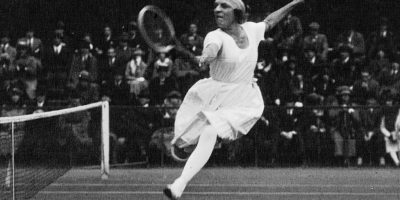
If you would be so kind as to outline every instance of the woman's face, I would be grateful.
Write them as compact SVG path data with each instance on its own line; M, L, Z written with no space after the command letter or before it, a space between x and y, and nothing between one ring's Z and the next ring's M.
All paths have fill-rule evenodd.
M218 27L222 29L228 28L231 24L235 22L234 10L233 7L224 0L216 0L215 2L215 6L214 13L215 19Z

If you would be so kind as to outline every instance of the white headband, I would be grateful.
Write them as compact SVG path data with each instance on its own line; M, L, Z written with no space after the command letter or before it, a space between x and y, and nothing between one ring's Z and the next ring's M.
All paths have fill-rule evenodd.
M237 9L242 11L245 12L245 5L242 0L225 0L233 9Z

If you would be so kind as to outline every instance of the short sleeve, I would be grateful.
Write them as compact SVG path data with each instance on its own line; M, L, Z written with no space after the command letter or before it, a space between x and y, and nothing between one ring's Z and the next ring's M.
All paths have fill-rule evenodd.
M221 49L222 45L222 39L221 39L216 31L211 31L213 32L209 32L206 36L204 40L204 49L207 48L208 45L212 44L216 44L218 47L218 49Z

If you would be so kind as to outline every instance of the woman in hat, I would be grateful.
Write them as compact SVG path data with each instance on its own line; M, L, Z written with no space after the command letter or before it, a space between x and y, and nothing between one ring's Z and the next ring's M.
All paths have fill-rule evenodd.
M203 54L195 59L202 65L210 64L210 78L200 80L188 91L177 114L175 122L175 135L172 141L175 149L179 148L194 149L187 161L180 177L164 190L165 195L171 199L179 199L188 183L200 170L207 162L210 157L218 138L224 141L233 141L248 133L250 129L260 117L263 111L264 105L261 93L258 86L253 79L253 75L258 55L258 44L264 37L265 32L271 29L280 21L297 5L305 0L294 0L285 6L271 14L261 23L246 22L245 5L241 0L215 0L214 14L218 29L208 33L204 42Z

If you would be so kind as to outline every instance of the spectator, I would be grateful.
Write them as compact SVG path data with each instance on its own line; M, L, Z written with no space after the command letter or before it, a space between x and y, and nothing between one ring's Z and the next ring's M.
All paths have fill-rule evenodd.
M119 38L119 45L116 49L116 54L117 62L122 66L126 66L126 65L132 57L133 55L133 49L129 46L128 45L129 36L128 33L124 32L123 32Z
M331 154L330 148L331 144L330 136L328 133L328 126L326 122L327 119L323 110L315 107L315 108L306 109L304 113L299 117L299 130L302 134L302 138L304 145L304 151L305 155L304 164L307 165L314 165L318 163L329 163L330 154ZM311 93L305 97L305 106L321 106L322 104L323 97L315 93Z
M320 26L317 22L313 22L309 25L310 31L309 35L305 36L303 46L303 48L308 49L315 49L315 52L318 59L319 60L326 62L328 58L328 48L329 48L328 44L328 40L325 34L323 34L319 33L319 30Z
M338 51L340 52L339 58L332 61L332 65L333 77L336 81L337 85L341 85L352 86L354 83L356 75L358 76L359 74L359 70L355 64L355 63L352 57L352 53L353 53L352 49L348 46L341 46Z
M119 105L117 106L127 105L131 104L132 98L130 95L130 90L129 86L124 79L124 75L120 72L116 71L114 72L113 73L113 80L109 81L102 85L102 99L110 102L110 105ZM136 96L132 97L136 99Z
M311 81L315 81L315 80L318 76L318 75L322 74L323 71L325 66L324 61L317 57L316 50L314 47L307 47L305 48L304 49L304 58L302 62L300 64L301 68L304 69L304 72L306 76L306 78L310 79Z
M387 18L383 17L382 17L378 26L377 30L371 33L368 39L368 58L372 58L375 57L377 51L382 50L386 52L389 56L390 57L394 55L396 47L395 46L395 37L393 33L389 28L389 23Z
M279 99L278 93L279 95L278 74L276 71L276 66L275 62L271 59L268 60L262 59L257 64L256 71L255 73L258 80L258 83L260 87L260 89L263 95L264 102L267 104L271 105L278 99Z
M286 102L282 108L278 115L279 119L279 130L280 136L278 148L279 155L278 156L280 161L286 164L293 164L293 163L297 164L303 160L303 155L304 151L301 136L302 133L299 132L298 122L299 116L298 110L296 107L295 109L296 101L294 98L287 98Z
M323 96L324 98L325 99L332 95L334 95L336 90L336 82L331 75L329 68L326 66L324 66L322 71L320 75L319 73L313 82L313 83L315 90L316 93Z
M113 82L114 74L115 73L119 73L124 74L125 72L125 66L120 65L117 62L116 56L116 52L115 48L110 47L107 51L107 55L105 58L101 58L99 61L99 85L104 85L109 84Z
M192 22L189 26L189 28L188 33L183 34L180 39L185 48L189 50L196 55L200 55L202 51L203 47L203 43L204 39L202 36L198 35L198 29L197 24L193 23Z
M385 68L381 70L380 74L378 75L377 79L379 83L382 87L392 87L397 83L399 82L400 78L400 62L397 60L392 60L389 68Z
M62 21L58 21L56 25L56 27L54 31L54 37L58 37L61 38L62 42L66 44L72 50L74 50L76 48L76 44L74 40L72 38L74 35L74 33L70 31L67 30L64 22Z
M381 166L385 165L385 161L384 157L385 153L384 139L383 134L381 134L379 129L381 121L381 109L375 107L379 105L376 98L372 97L368 97L366 101L366 105L370 108L360 110L360 117L362 132L361 137L357 138L357 148L358 152L357 153L358 157L357 161L357 165L361 165L364 163L377 163L378 161Z
M168 76L168 71L169 71L168 67L165 67L161 65L158 69L158 76L152 79L149 84L149 89L151 102L149 103L152 105L162 105L165 98L168 93L174 90L178 90L178 84L176 80L173 76Z
M39 81L43 80L43 69L41 61L34 57L30 55L29 48L28 44L23 41L18 42L17 51L17 55L15 63L16 72L19 79L24 83L25 87L24 86L25 94L26 92L28 98L32 100L36 97L36 94L35 94L37 87Z
M279 96L281 100L285 101L285 97L286 97L294 95L294 86L298 79L297 75L303 73L301 69L298 68L298 63L296 59L294 58L289 58L291 59L286 62L285 63L284 68L279 76L279 85L280 85L282 89L280 92Z
M281 49L287 49L292 50L296 52L301 49L299 48L301 47L303 30L300 19L298 17L294 16L293 16L290 12L280 24L281 29L282 27L282 31L280 34L280 38L278 44L278 48Z
M148 65L143 61L144 51L140 49L136 49L133 53L131 60L127 63L125 71L125 78L127 82L130 87L130 93L135 95L135 96L139 94L142 90L144 90L148 88L148 82L145 77L145 72L146 74Z
M0 45L1 51L1 55L6 54L7 54L11 63L13 63L16 57L17 52L15 47L11 46L9 42L10 42L10 38L8 36L4 36L1 38Z
M89 51L92 55L97 57L98 53L99 53L99 49L95 46L92 39L92 35L89 33L85 33L82 38L82 42L86 43L89 49Z
M357 134L360 134L359 115L358 111L351 108L356 105L351 101L350 96L351 92L349 86L341 86L336 90L338 90L339 100L339 106L343 109L341 109L336 117L335 121L333 122L333 126L331 132L332 136L335 146L335 151L334 155L337 160L337 164L347 166L351 165L352 158L356 156L356 142Z
M34 35L35 33L33 29L28 29L28 30L26 33L25 37L18 39L18 42L16 43L25 43L28 47L29 53L33 56L38 59L41 59L42 48L42 41Z
M400 166L399 156L398 154L400 151L399 130L398 129L400 124L399 119L399 113L398 108L394 107L397 103L398 99L398 92L392 89L388 89L382 91L381 97L387 107L383 110L383 114L380 123L380 130L384 137L386 150L386 154L387 152L396 166Z
M379 49L375 52L377 53L372 57L368 66L368 71L370 71L372 76L376 79L378 77L382 70L386 70L390 68L390 62L388 58L387 54L383 49Z
M75 90L80 96L80 104L84 105L92 103L99 101L99 92L98 85L93 83L91 79L90 75L88 71L82 70L79 75L79 80Z
M152 78L157 77L158 75L158 71L160 67L166 67L168 70L167 76L170 76L173 69L174 64L172 60L164 53L159 53L158 56L157 60L155 61L153 69Z
M347 22L349 23L347 29L337 37L337 40L335 48L338 49L343 46L351 47L350 48L355 56L353 57L361 57L365 56L365 45L364 36L360 33L356 31L351 23L353 22Z
M354 101L360 104L364 104L368 97L370 97L377 98L380 87L378 82L373 78L371 76L369 72L369 71L364 68L365 69L361 71L361 79L355 81L353 89L353 93L355 98Z
M61 38L55 37L53 41L51 46L45 49L44 53L45 57L43 58L43 62L45 69L47 73L46 78L51 91L54 94L50 94L50 98L62 99L64 94L63 91L65 89L68 78L68 74L70 71L70 63L72 58L71 55L71 50L66 44L62 42Z
M111 48L113 48L117 45L116 40L113 35L113 33L111 28L109 25L105 25L103 29L103 31L102 35L99 39L97 46L97 52L99 55L106 56L107 51Z
M92 82L96 82L97 80L98 70L97 61L96 57L91 54L90 51L90 47L89 43L85 42L81 42L80 47L79 54L75 54L72 59L70 70L69 79L69 88L75 88L79 80L79 76L81 71L85 70L85 71L89 72L90 80Z

